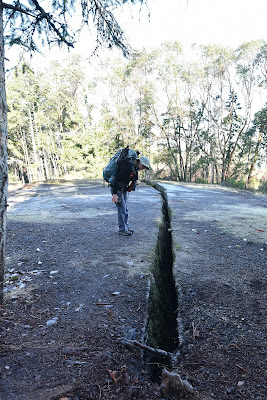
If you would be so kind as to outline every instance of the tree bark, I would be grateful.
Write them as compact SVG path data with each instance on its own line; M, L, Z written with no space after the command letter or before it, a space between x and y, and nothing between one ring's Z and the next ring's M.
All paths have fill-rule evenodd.
M24 130L20 128L20 134L23 147L24 156L24 160L26 167L27 174L29 179L29 182L32 183L33 181L33 177L29 155L28 147L26 137Z
M33 156L36 172L34 178L34 180L38 180L39 181L43 180L42 178L41 161L38 155L38 153L36 141L36 136L34 130L33 119L32 112L29 108L28 111L31 137L32 142Z
M251 164L248 175L245 187L248 189L252 176L253 171L258 158L259 153L259 149L263 136L263 130L260 130L257 142L254 156L252 161Z
M8 177L7 150L7 104L6 100L5 79L5 67L4 62L5 58L4 49L3 17L3 10L1 6L2 1L0 1L0 103L1 101L0 108L0 304L3 300L3 284L5 264L5 249L6 227L6 215L7 199Z
M50 180L51 178L50 170L49 165L49 161L47 156L47 152L43 149L43 156L44 164L45 176L45 180Z
M247 124L247 123L246 119L245 122L241 129L240 130L236 139L233 147L231 151L230 152L228 161L226 166L225 167L224 177L224 181L226 181L229 175L230 168L232 163L233 157L235 153L237 146L238 143L245 128Z

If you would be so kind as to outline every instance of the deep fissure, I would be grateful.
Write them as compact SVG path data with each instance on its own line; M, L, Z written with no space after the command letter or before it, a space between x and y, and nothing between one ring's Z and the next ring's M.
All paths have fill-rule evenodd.
M173 270L174 257L171 224L171 211L169 208L167 194L164 188L158 184L148 183L153 187L161 194L162 202L162 217L159 225L159 229L155 251L155 258L151 270L152 274L150 284L148 302L148 313L146 325L146 344L156 349L161 349L169 352L173 352L179 347L179 339L177 323L178 311L178 299ZM144 352L144 360L152 380L157 381L160 379L161 370L163 366L171 367L169 358L157 354Z

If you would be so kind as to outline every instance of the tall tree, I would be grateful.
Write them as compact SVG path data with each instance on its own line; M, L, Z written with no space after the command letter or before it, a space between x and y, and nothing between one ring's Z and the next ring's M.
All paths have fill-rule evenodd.
M81 27L93 23L96 28L96 51L102 44L106 44L110 49L114 46L119 47L126 56L131 50L122 30L115 18L112 11L117 7L127 2L144 4L145 0L62 0L50 0L45 2L40 0L23 0L19 1L15 0L7 2L0 0L0 96L1 100L0 115L0 234L0 297L2 297L2 292L1 288L3 283L4 269L4 261L6 214L7 190L8 181L7 164L7 109L5 89L4 43L12 45L17 44L23 46L32 51L37 50L40 44L46 43L50 44L55 43L67 45L69 47L73 47L76 39L75 34L71 29L69 21L74 12L77 14L77 10L80 10L80 16ZM3 21L5 21L5 40L4 37L4 26Z
M0 304L2 301L2 289L4 273L5 247L6 217L7 197L8 174L7 153L7 108L5 86L4 50L3 23L3 9L4 8L0 7L0 99L1 103L0 110L0 286Z
M253 126L246 133L245 141L244 145L248 147L247 150L249 161L247 178L246 183L246 188L249 188L250 183L253 176L254 169L259 158L266 158L267 133L267 107L266 107L256 113L253 122ZM263 151L265 147L265 152Z

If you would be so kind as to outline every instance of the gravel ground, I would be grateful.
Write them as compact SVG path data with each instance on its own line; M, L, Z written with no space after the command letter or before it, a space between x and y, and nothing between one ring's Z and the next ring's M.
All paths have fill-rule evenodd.
M183 334L184 344L183 348L184 356L178 368L188 378L195 389L195 396L201 398L263 400L267 397L266 384L266 289L267 243L267 197L233 190L205 186L179 185L170 187L166 185L169 190L169 203L173 213L173 235L176 246L175 274L180 296L180 330Z
M161 215L161 198L153 188L140 184L137 191L130 194L130 215L135 231L132 237L121 237L117 234L115 206L111 202L110 190L97 181L72 181L52 184L10 185L7 234L5 303L1 309L1 363L0 400L65 399L189 399L266 399L265 361L266 357L266 235L267 197L211 186L166 184L171 210L175 257L174 271L179 297L179 318L178 322L181 356L176 366L182 378L187 379L195 390L193 395L175 391L164 396L159 384L151 382L145 370L141 350L126 348L118 343L121 337L143 342L146 316L149 270L153 262L153 252L157 236L157 222Z

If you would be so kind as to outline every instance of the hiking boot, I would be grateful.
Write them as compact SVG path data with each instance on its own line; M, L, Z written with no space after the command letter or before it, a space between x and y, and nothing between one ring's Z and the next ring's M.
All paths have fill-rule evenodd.
M131 236L132 234L132 232L130 231L119 231L119 235L126 236Z

